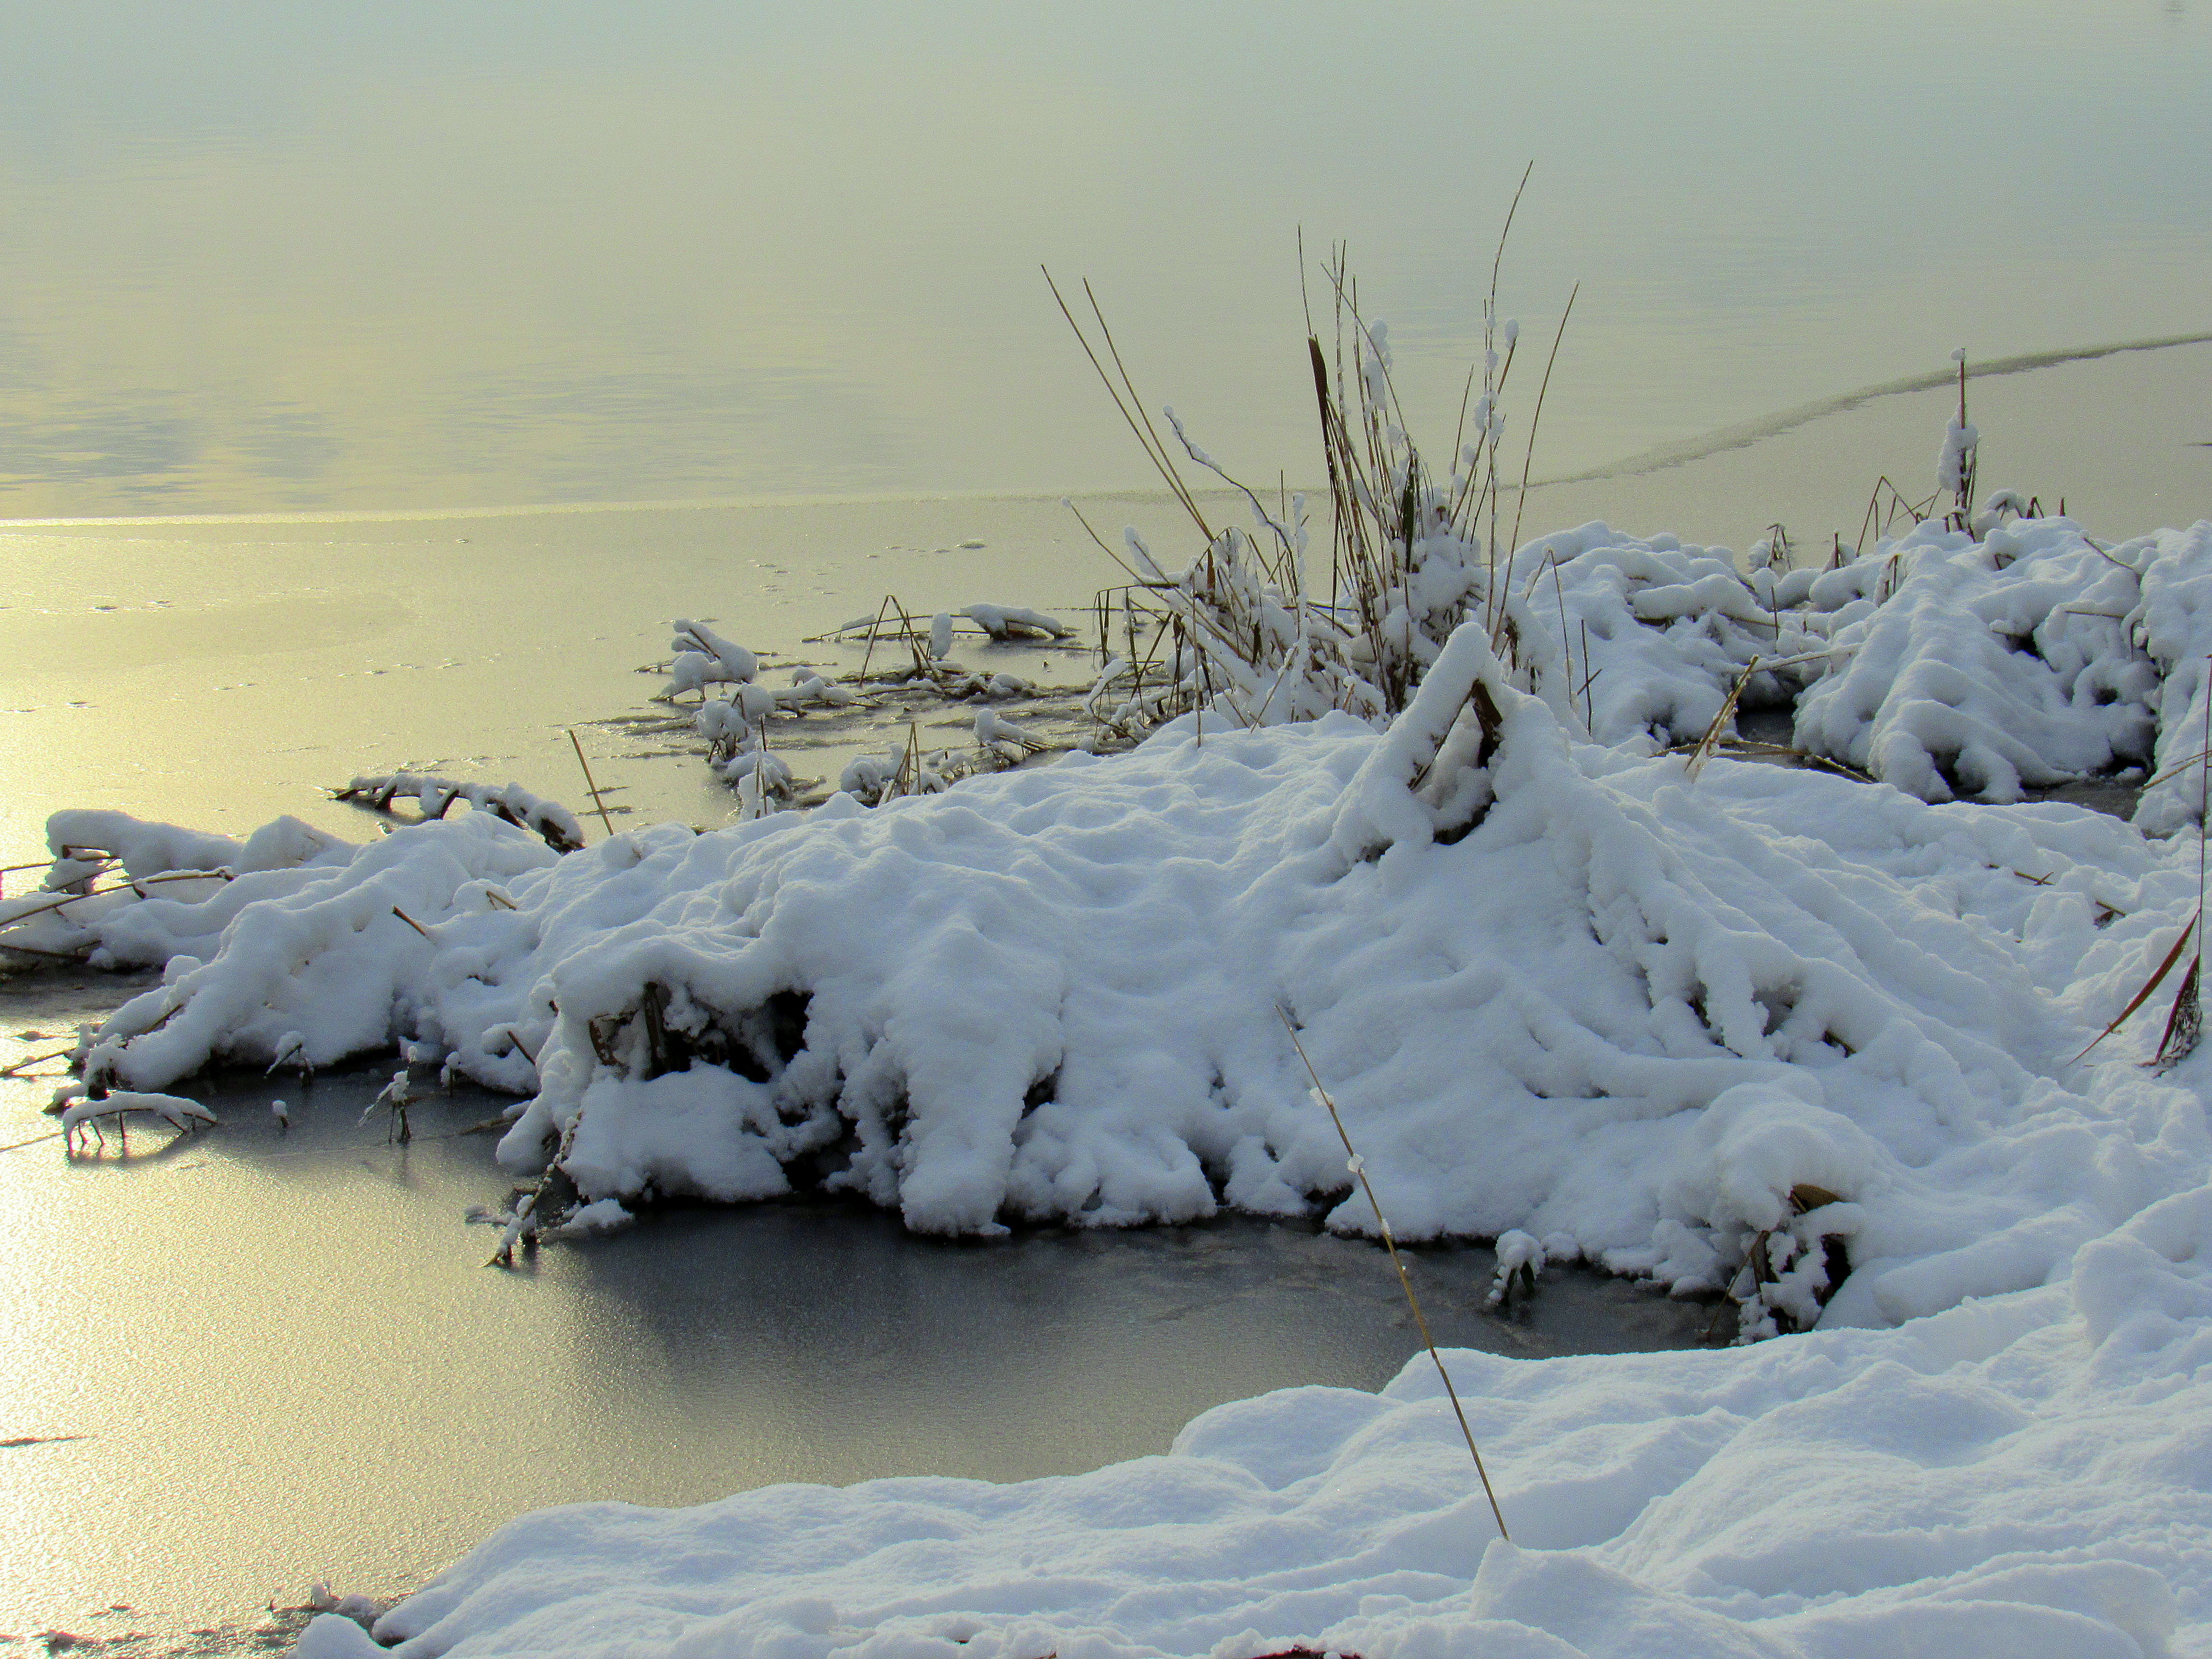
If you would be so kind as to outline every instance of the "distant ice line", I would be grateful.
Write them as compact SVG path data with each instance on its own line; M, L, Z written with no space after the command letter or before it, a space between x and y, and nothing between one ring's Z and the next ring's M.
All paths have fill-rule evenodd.
M1751 446L1826 417L1844 412L1884 398L1934 389L1956 383L1955 370L1946 368L1884 381L1713 430L1690 439L1654 447L1598 467L1539 481L1534 488L1641 476ZM1968 380L2009 375L2124 354L2212 343L2212 331L2049 349L1967 364Z

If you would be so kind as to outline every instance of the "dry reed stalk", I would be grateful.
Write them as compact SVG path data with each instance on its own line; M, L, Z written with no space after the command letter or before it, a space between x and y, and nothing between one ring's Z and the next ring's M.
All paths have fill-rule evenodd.
M887 594L869 629L867 644L860 673L860 678L864 681L872 661L873 650L878 641L878 631L894 600L893 596Z
M921 763L918 737L918 721L910 720L908 739L902 754L900 765L892 781L892 792L902 796L919 793Z
M1109 355L1121 376L1118 388L1046 267L1040 267L1053 296L1118 410L1173 494L1209 543L1213 535L1165 450L1114 343L1101 308L1087 279L1083 285ZM1128 398L1125 403L1121 387L1127 388Z
M1733 684L1722 706L1693 750L1686 769L1686 779L1693 781L1719 741L1720 734L1731 721L1741 696L1750 679L1761 667L1761 659L1755 655Z
M2153 1061L2161 1071L2179 1063L2194 1051L2203 1031L2202 970L2203 961L2203 922L2207 897L2207 824L2212 822L2212 657L2207 657L2203 687L2207 704L2203 745L2208 759L2200 770L2199 838L2199 898L2195 923L2197 951L2177 995Z
M1978 465L1978 447L1977 443L1966 448L1961 458L1959 484L1954 495L1954 515L1958 529L1965 530L1972 513ZM1967 426L1967 364L1963 347L1958 357L1958 421L1962 432Z
M1580 285L1577 282L1571 289L1569 301L1563 312L1547 361L1531 421L1519 494L1516 498L1516 510L1512 538L1514 547L1517 548L1522 521L1533 463L1533 453L1548 383L1567 322L1578 294Z
M1334 296L1334 356L1316 325L1300 232L1300 281L1331 514L1328 599L1302 567L1306 522L1283 483L1276 509L1196 447L1170 410L1164 420L1194 465L1214 474L1251 504L1260 531L1212 533L1162 433L1146 412L1093 290L1085 283L1086 319L1045 273L1062 315L1147 458L1206 539L1197 558L1173 580L1146 557L1125 559L1077 513L1086 535L1133 579L1125 594L1129 696L1101 720L1115 731L1207 707L1247 726L1343 709L1371 722L1404 710L1435 647L1479 607L1501 657L1518 666L1520 655L1498 553L1503 457L1495 400L1516 358L1517 325L1501 343L1495 293L1510 228L1530 173L1525 169L1498 239L1485 322L1484 397L1474 445L1437 473L1412 441L1381 325L1365 321L1344 246L1336 245L1319 268ZM1157 690L1151 654L1140 650L1138 586L1159 596L1152 617L1174 616L1180 645L1194 653ZM1585 704L1596 671L1585 645L1582 664L1559 594L1569 713ZM1466 583L1455 597L1431 602L1423 576L1440 566L1471 571L1486 556L1489 568L1480 605ZM1559 319L1523 468L1522 511L1532 477L1534 438L1578 288ZM1113 625L1110 596L1098 603L1102 670ZM1473 409L1471 371L1462 397L1455 441L1465 439ZM1473 533L1486 510L1489 536Z
M1370 1203L1389 1255L1425 1344L1447 1394L1501 1536L1510 1541L1506 1523L1460 1400L1438 1351L1389 1224L1365 1171L1364 1162L1352 1144L1334 1098L1322 1084L1286 1010L1279 1006L1277 1011L1312 1082L1316 1096L1326 1108L1346 1152L1348 1170L1355 1176Z
M579 740L571 727L568 732L587 785L587 789L600 816L610 839L615 835L604 800L593 778Z
M1489 372L1488 358L1492 349L1498 289L1504 252L1520 201L1534 167L1533 158L1528 163L1511 199L1496 246L1486 316L1484 368L1486 377ZM1465 418L1474 374L1474 366L1471 364L1463 389L1458 419L1455 428L1453 453L1455 468L1464 447ZM1486 391L1496 390L1486 380Z
M1915 526L1932 516L1940 491L1917 503L1909 500L1885 474L1879 477L1871 493L1858 540L1860 547L1887 535L1899 517L1908 518ZM1889 501L1884 507L1881 492L1887 489ZM1840 568L1841 550L1839 540L1837 550L1838 565Z
M5 926L11 928L34 916L47 914L70 903L125 890L122 887L103 890L93 890L82 893L61 895L33 908L23 910L8 919Z
M2192 1054L2201 1038L2203 1024L2200 986L2203 959L2201 949L2186 969L2150 1065L2160 1073L2178 1064Z
M1573 665L1573 640L1569 628L1564 601L1564 585L1558 559L1555 553L1550 561L1562 630L1562 649L1565 669L1565 688L1571 717L1574 714ZM1586 709L1583 717L1586 728L1589 724ZM1585 651L1585 667L1588 655Z
M2199 869L2199 902L2193 915L2156 968L2118 1015L2067 1063L2077 1063L2127 1021L2147 1001L2181 958L2193 939L2197 947L2175 997L2151 1064L2160 1071L2179 1062L2195 1049L2202 1031L2203 931L2207 898L2206 826L2208 812L2212 812L2212 658L2208 658L2205 684L2206 707L2204 744L2197 757L2162 775L2173 776L2192 763L2200 765Z
M2212 750L2201 750L2147 781L2142 787L2146 790L2180 775L2212 756Z
M69 1057L76 1051L73 1046L42 1054L27 1057L0 1069L0 1077L17 1077L30 1067L57 1059Z
M81 951L64 951L17 945L0 938L0 950L60 962L83 962L89 954L90 946Z
M2147 1001L2179 959L2190 942L2196 935L2201 917L2201 906L2198 915L2192 916L2156 969L2116 1018L2086 1046L2069 1060L2068 1064L2076 1063L2117 1030Z

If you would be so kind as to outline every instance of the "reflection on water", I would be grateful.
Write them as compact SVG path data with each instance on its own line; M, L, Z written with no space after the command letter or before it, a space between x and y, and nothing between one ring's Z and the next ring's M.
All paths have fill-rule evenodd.
M577 726L618 810L702 825L721 823L733 805L680 735L631 724L664 682L631 671L667 655L671 619L696 617L767 654L778 681L793 662L849 672L862 653L805 640L877 606L888 592L921 616L980 601L1041 607L1087 629L1093 593L1125 578L1060 502L1049 499L935 498L401 516L277 517L0 529L0 553L15 580L0 616L0 865L38 858L46 814L64 807L107 807L240 836L287 811L358 841L374 831L363 816L322 794L357 774L404 769L507 781L580 805L584 798L566 730ZM1882 396L1753 441L1534 489L1524 513L1528 537L1601 517L1620 529L1741 548L1780 520L1806 560L1826 560L1832 533L1855 541L1875 479L1930 489L1938 440L1955 394L1938 387ZM2200 425L2212 343L2191 343L1974 380L1984 484L2033 493L2110 538L2211 515L2212 435ZM905 742L905 712L892 709L873 726L813 718L778 722L777 740L800 774L834 779L852 752ZM1198 551L1188 521L1160 495L1085 499L1084 515L1108 536L1129 523L1172 565ZM961 660L1080 693L1096 666L1087 652L962 645ZM923 747L966 747L974 711L955 704L921 716ZM1214 522L1238 520L1242 502L1208 499Z
M209 1096L223 1122L199 1138L134 1133L129 1153L70 1160L47 1141L1 1154L0 1441L9 1498L0 1508L0 1632L77 1625L118 1601L150 1628L238 1616L326 1574L345 1588L398 1591L521 1510L591 1497L686 1504L781 1480L841 1482L900 1473L1023 1480L1164 1449L1187 1419L1218 1401L1303 1382L1379 1387L1417 1350L1393 1277L1373 1248L1292 1226L1247 1221L1120 1234L1048 1232L994 1245L913 1240L887 1218L820 1204L669 1212L616 1238L544 1251L515 1273L484 1267L494 1235L462 1224L463 1210L504 1192L476 1123L505 1103L471 1091L416 1112L408 1147L357 1120L384 1077L375 1071L313 1080L226 1078ZM1555 1272L1526 1320L1482 1314L1490 1254L1472 1246L1420 1252L1417 1271L1439 1340L1523 1354L1675 1346L1701 1339L1709 1314L1610 1281ZM55 973L0 982L0 1060L33 1052L113 986ZM0 1081L0 1145L45 1132L37 1085ZM293 1126L280 1132L267 1103L281 1095Z
M402 0L375 7L175 7L143 0L90 0L11 15L0 146L0 515L440 506L825 492L1128 488L1151 482L1051 307L1036 266L1096 277L1148 396L1175 402L1215 453L1261 479L1312 462L1295 235L1349 241L1369 305L1395 323L1401 392L1422 424L1448 423L1477 341L1495 234L1524 162L1537 163L1508 261L1504 306L1544 340L1573 282L1583 290L1545 416L1544 461L1565 471L1942 362L1962 341L1984 356L2203 328L2212 33L2200 9L2142 1L1965 0L1934 6L1777 6L1769 0L1412 0L1381 27L1358 9L1133 0L833 8Z

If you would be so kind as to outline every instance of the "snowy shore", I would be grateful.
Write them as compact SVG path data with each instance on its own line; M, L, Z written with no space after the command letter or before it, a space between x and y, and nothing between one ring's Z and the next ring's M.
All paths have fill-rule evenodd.
M2204 1362L2212 1289L2199 1262L2212 1213L2201 1193L2168 1201L2087 1250L2060 1284L1961 1307L1893 1332L1829 1331L1731 1351L1515 1362L1463 1351L1449 1355L1516 1540L1499 1541L1425 1358L1381 1395L1307 1388L1218 1408L1189 1425L1170 1455L1023 1486L905 1479L842 1488L776 1486L683 1511L581 1504L518 1520L375 1626L399 1655L702 1654L936 1659L1200 1655L1243 1659L1297 1650L1425 1659L1456 1656L1758 1656L1758 1659L1930 1654L2112 1659L2202 1651L2208 1530ZM364 1659L382 1650L354 1623L325 1616L307 1632L302 1659Z
M1382 1396L1308 1389L1219 1408L1190 1425L1172 1455L1019 1487L915 1480L763 1491L679 1513L592 1505L525 1518L378 1623L408 1654L694 1651L816 1656L1353 1653L2132 1654L2201 1651L2212 1611L2200 1364L2212 1354L2212 1165L2202 1053L2149 1069L2170 994L2092 1046L2189 930L2199 901L2198 778L2212 612L2212 525L2108 547L2065 521L1998 514L1971 532L1927 527L1836 570L1739 574L1707 551L1590 527L1530 544L1499 574L1517 666L1473 623L1440 640L1403 714L1275 722L1297 687L1252 676L1236 720L1184 715L1121 757L1077 757L866 809L848 797L707 836L663 825L566 854L486 811L402 830L363 848L283 822L241 844L94 813L57 816L54 849L106 849L140 884L41 911L10 901L19 943L166 969L87 1048L90 1086L160 1091L214 1061L316 1066L380 1048L524 1096L501 1153L547 1207L514 1220L587 1232L663 1196L746 1200L809 1186L860 1193L926 1231L987 1235L1027 1218L1109 1226L1244 1209L1371 1228L1284 1024L1295 1024L1402 1237L1522 1233L1540 1250L1736 1302L1747 1348L1534 1362L1452 1357L1515 1540L1498 1542L1433 1380L1411 1370ZM1795 698L1797 743L1887 782L1667 753L1744 697ZM2023 785L2154 771L2134 826L2066 805L2018 804ZM1475 572L1432 561L1404 601L1463 605ZM370 1651L358 1626L322 1619L303 1653Z

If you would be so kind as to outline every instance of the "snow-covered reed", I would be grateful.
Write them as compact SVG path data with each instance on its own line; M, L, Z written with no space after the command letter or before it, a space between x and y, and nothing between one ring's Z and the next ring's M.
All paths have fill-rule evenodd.
M2153 834L2193 821L2195 793L2180 775L2207 691L2209 532L2167 531L2112 547L2008 489L1977 507L1979 433L1968 416L1966 356L1957 352L1959 398L1937 457L1936 493L1916 503L1890 484L1879 538L1863 551L1838 541L1825 568L1796 568L1785 530L1774 525L1740 569L1731 552L1621 534L1601 522L1517 543L1535 421L1514 493L1499 441L1518 330L1498 319L1494 270L1482 357L1470 374L1449 469L1426 460L1398 398L1385 325L1362 313L1340 252L1325 272L1334 300L1334 350L1307 338L1329 489L1328 563L1318 568L1304 498L1264 499L1214 461L1166 409L1167 440L1144 406L1086 284L1090 321L1061 307L1124 417L1200 532L1196 555L1176 565L1130 531L1118 550L1091 533L1131 580L1101 597L1101 669L1086 702L1108 730L1127 738L1194 710L1249 728L1345 713L1381 727L1405 708L1453 631L1476 622L1516 686L1539 696L1569 728L1609 745L1713 748L1741 708L1793 708L1798 750L1930 799L2018 800L2028 787L2159 772L2141 810ZM1251 527L1212 525L1185 479L1185 465L1211 472L1243 496Z
M333 793L337 799L356 802L378 811L392 811L396 801L404 799L414 805L422 819L441 819L458 801L539 834L556 852L574 851L585 845L581 830L573 813L557 802L538 797L513 781L501 786L404 772L356 776Z

